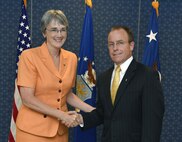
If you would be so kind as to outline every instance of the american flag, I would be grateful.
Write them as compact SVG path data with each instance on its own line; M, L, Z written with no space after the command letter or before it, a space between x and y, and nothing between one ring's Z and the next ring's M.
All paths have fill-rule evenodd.
M16 76L17 78L17 70L18 66L19 58L23 50L25 50L31 47L30 29L28 23L27 13L26 10L25 5L26 3L22 0L21 5L21 14L19 22L17 45L17 51L16 68ZM22 103L21 100L20 95L16 84L16 77L15 79L15 87L14 96L12 112L11 120L10 129L8 140L8 142L15 142L16 134L16 120L19 109Z

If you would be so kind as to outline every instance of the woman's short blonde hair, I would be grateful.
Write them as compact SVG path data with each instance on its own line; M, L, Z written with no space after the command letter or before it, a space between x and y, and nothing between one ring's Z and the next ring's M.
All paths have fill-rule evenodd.
M58 22L66 27L67 30L68 28L68 21L64 13L60 10L49 10L47 11L46 11L42 17L41 22L41 32L44 33L45 33L45 31L49 23L53 20L59 21Z

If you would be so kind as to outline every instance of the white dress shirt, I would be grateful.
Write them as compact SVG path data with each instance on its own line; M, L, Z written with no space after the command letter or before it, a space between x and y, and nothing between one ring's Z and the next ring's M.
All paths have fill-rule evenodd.
M133 56L132 56L126 60L124 63L120 65L121 71L120 71L120 80L119 83L121 83L122 80L125 74L125 73L133 59ZM115 70L117 66L116 64L114 64L114 70L113 69L112 78L111 78L111 84L110 87L112 87L112 82L113 82L114 74L115 74ZM111 88L110 88L111 89Z

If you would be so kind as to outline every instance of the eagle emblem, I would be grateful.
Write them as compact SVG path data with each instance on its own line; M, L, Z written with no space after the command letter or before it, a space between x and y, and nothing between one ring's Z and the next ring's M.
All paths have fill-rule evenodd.
M78 75L77 76L76 91L77 94L80 99L84 101L91 98L92 96L93 87L95 87L96 83L96 73L94 69L93 70L92 65L89 61L88 63L88 70L86 70L84 74Z

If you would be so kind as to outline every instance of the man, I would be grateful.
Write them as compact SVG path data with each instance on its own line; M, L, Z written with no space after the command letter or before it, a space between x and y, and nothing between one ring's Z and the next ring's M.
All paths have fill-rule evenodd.
M133 59L132 52L134 48L134 40L133 35L129 28L122 26L113 26L111 30L108 35L108 46L110 58L114 62L114 66L103 73L102 73L98 79L97 85L98 91L98 97L96 109L89 113L83 114L83 119L80 115L80 120L84 125L83 129L87 129L93 126L98 125L103 123L102 142L160 142L160 137L163 117L164 111L164 102L162 89L159 80L157 79L156 72L154 72L145 66L137 62ZM117 73L115 72L116 68L119 68L119 86L118 88L115 82L115 77ZM113 93L113 87L116 93Z

